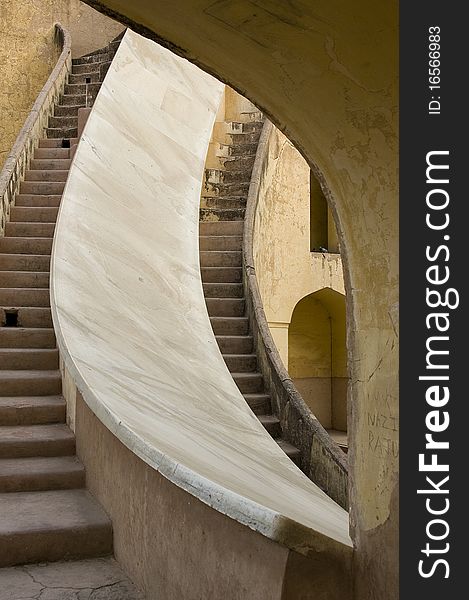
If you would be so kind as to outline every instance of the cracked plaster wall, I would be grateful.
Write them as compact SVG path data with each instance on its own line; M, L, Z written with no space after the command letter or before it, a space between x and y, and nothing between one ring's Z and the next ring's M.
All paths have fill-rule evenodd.
M72 56L79 56L102 47L122 31L123 26L76 0L0 0L0 170L9 153L20 130L29 114L33 104L56 63L60 51L54 43L54 23L58 21L70 31L72 39Z

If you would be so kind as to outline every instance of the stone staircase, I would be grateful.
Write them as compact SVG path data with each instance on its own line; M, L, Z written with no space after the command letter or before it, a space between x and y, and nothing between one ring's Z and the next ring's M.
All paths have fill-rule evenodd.
M111 522L101 507L85 489L85 471L75 453L75 437L66 424L66 405L62 394L59 358L51 317L49 293L49 272L52 241L58 210L71 162L70 147L78 140L78 108L91 106L118 43L90 56L74 60L70 79L50 121L45 138L40 141L11 210L11 219L6 225L5 237L0 238L0 566L94 557L112 554L113 547Z
M201 273L205 298L213 330L224 359L233 378L244 398L265 428L289 457L296 463L299 459L300 451L283 439L279 420L272 412L271 398L265 391L263 377L259 371L248 320L246 315L242 274L242 248L245 211L251 175L258 143L264 120L260 113L246 113L244 122L228 123L227 143L220 146L220 169L206 169L201 201L199 235Z

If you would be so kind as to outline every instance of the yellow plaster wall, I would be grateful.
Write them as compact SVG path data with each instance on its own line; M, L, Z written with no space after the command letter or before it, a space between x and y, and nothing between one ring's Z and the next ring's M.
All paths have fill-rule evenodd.
M17 136L29 113L34 102L56 63L58 56L54 42L54 23L58 21L70 31L72 39L72 56L79 56L102 47L122 31L123 26L77 0L0 0L0 170L9 153Z

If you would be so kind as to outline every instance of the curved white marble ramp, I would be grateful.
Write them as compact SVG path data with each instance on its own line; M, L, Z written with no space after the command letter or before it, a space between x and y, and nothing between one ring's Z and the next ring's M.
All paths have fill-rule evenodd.
M277 541L304 552L314 548L350 546L347 513L324 494L286 457L249 409L226 368L213 335L205 305L198 262L198 210L205 155L223 86L188 62L129 30L124 38L97 99L77 151L63 197L53 250L52 287L53 317L62 356L90 408L127 447L177 485L219 511Z

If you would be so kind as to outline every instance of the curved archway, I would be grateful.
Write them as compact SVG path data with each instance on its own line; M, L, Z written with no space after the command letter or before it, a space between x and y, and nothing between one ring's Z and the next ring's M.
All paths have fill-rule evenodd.
M87 0L89 4L129 24L137 31L158 40L233 86L263 109L304 155L318 176L323 173L322 184L334 213L344 260L348 302L348 346L354 357L350 367L352 408L350 425L353 535L356 546L356 593L359 599L397 597L397 531L393 498L396 486L398 464L395 456L369 452L367 413L378 410L392 417L397 416L397 340L396 323L398 292L397 212L397 2L375 3L370 0L326 2L235 0L183 0L179 2L142 0L126 3L121 0Z
M303 398L325 429L330 431L347 433L347 389L346 322L345 296L326 287L301 299L297 304L293 312L289 330L288 370L298 390ZM344 435L340 443L344 447Z

